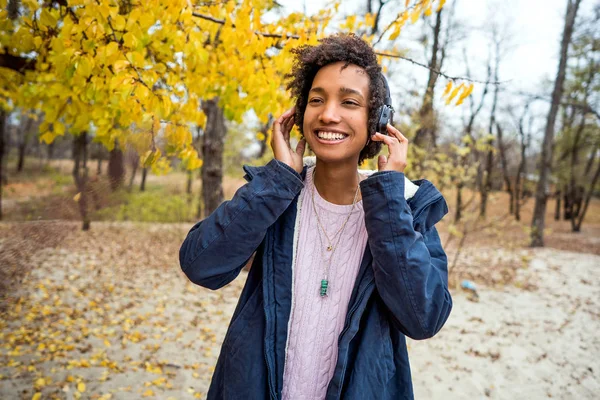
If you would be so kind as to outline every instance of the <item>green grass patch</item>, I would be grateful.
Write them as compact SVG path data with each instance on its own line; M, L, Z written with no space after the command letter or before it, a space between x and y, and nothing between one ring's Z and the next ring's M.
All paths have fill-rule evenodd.
M94 220L153 222L186 222L195 221L198 204L197 196L184 194L174 194L170 192L163 186L149 185L144 192L136 191L128 192L124 190L117 191L111 195L111 205L96 211L92 217L93 221Z

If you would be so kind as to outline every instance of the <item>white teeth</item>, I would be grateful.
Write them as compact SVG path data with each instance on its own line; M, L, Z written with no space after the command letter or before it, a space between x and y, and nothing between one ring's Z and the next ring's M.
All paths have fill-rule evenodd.
M329 140L341 140L345 138L344 134L334 132L330 132L318 131L317 134L320 139Z

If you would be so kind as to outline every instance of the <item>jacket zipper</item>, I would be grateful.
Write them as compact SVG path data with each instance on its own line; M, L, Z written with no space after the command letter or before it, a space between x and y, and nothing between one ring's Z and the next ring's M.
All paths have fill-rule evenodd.
M270 394L270 398L273 399L277 399L276 395L274 392L272 385L271 374L271 370L269 362L267 355L266 347L265 346L264 353L268 375L267 380L268 378L268 383Z
M374 276L367 284L365 288L361 293L352 308L347 315L344 328L340 335L340 339L343 337L350 327L349 322L361 303L365 295L368 291L371 286L374 285ZM341 376L340 377L340 383L338 392L337 397L339 400L342 386L341 383L345 374L347 363L347 353L344 357Z
M267 370L267 378L270 394L270 398L273 399L277 399L277 397L273 387L272 376L271 366L268 358L267 351L267 347L265 342L264 350L264 354ZM269 320L268 313L265 313L265 324L268 328L269 324ZM270 241L268 242L272 244L272 240L268 240ZM271 253L271 248L269 248L269 253ZM273 238L268 238L271 239Z

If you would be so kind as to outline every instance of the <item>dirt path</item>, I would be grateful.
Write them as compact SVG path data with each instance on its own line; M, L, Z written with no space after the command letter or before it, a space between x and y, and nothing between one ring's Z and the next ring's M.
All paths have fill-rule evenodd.
M436 337L423 342L410 341L410 355L416 399L476 399L488 397L495 399L596 399L600 389L600 256L546 249L534 251L530 267L520 272L538 284L538 290L529 291L509 286L502 290L490 290L479 288L479 302L470 302L464 292L453 294L454 307L448 322Z
M189 226L148 224L96 224L91 232L81 233L77 222L67 226L73 230L56 247L44 249L44 239L37 238L27 264L31 267L20 287L8 295L0 321L0 399L31 399L37 392L44 398L136 399L140 398L183 399L205 398L219 348L245 278L241 276L225 289L214 292L190 284L178 268L177 249ZM500 290L480 289L480 302L470 302L462 292L454 293L455 305L449 321L438 336L428 341L410 343L416 399L482 398L487 394L492 398L593 398L600 390L600 340L596 333L600 328L598 300L600 296L600 256L537 249L529 268L522 272L540 287L533 291L510 287ZM7 239L0 238L0 252L7 248Z

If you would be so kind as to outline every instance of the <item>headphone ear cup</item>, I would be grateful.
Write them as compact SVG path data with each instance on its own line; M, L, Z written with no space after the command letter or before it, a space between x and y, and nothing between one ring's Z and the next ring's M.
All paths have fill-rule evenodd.
M387 136L387 124L392 122L391 121L392 109L391 107L387 105L383 105L380 109L378 122L377 127L379 133L386 134Z

